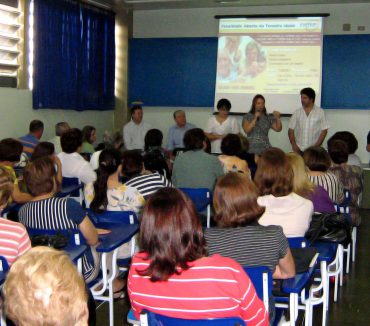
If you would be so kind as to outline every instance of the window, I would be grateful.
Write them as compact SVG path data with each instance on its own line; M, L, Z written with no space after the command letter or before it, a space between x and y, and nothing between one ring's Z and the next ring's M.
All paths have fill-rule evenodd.
M19 66L20 42L21 20L21 13L18 6L18 1L13 0L2 1L0 0L0 87L17 87L17 78Z

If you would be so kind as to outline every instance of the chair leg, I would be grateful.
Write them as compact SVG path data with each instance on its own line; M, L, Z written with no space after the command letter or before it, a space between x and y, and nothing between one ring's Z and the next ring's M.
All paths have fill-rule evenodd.
M356 247L357 237L357 227L353 227L352 234L352 262L355 262Z
M349 274L350 263L351 249L351 244L348 244L346 251L347 255L346 260L346 274ZM341 285L342 287L342 284Z
M113 282L110 282L109 287L109 324L110 326L114 326L114 295L113 286Z

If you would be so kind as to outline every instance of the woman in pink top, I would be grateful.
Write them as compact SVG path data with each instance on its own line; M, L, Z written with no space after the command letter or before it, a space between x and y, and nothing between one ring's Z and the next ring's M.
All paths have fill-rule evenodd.
M2 218L0 218L0 256L5 257L9 265L13 264L13 263L18 257L22 255L31 248L31 243L27 232L25 228L22 224L18 223ZM8 201L11 196L14 187L13 182L13 178L11 174L6 170L0 166L0 217L2 211L7 205Z
M268 148L261 156L258 161L256 174L254 180L262 195L258 199L258 204L266 208L265 212L261 217L259 221L260 225L279 225L283 228L284 234L288 237L302 237L309 227L313 210L313 205L311 201L300 196L293 192L293 182L294 174L292 169L284 152L277 148Z
M257 296L253 285L241 266L233 260L219 255L207 256L206 245L200 222L193 205L189 198L179 190L174 188L162 188L150 197L145 206L141 225L140 236L142 251L133 257L128 279L128 291L134 315L138 318L141 311L145 309L167 316L185 319L197 319L231 317L240 317L249 325L269 325L268 315L262 302Z

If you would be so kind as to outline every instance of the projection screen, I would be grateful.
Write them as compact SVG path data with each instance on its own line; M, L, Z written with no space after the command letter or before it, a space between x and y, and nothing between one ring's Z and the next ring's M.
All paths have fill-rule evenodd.
M220 19L219 28L216 87L215 92L215 107L219 99L226 98L230 100L232 104L231 112L238 113L245 113L249 111L253 97L257 94L262 94L266 99L266 107L269 113L276 109L283 114L292 114L300 105L299 91L305 87L312 87L316 92L316 104L320 105L322 66L322 17L297 17L287 18L252 18Z

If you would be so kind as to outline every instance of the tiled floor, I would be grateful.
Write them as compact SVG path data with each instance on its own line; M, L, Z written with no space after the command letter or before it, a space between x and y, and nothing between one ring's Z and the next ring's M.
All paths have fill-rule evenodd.
M331 326L343 325L370 326L370 231L370 210L362 210L362 223L358 231L358 237L356 263L352 264L349 276L346 277L344 285L340 288L338 302L333 304L331 295L330 311L328 317L328 325ZM115 326L127 325L126 321L126 317L129 307L128 300L124 299L115 303ZM97 326L102 326L109 325L108 320L108 306L105 304L97 310ZM321 315L322 309L321 306L314 311L314 326L321 325ZM303 316L300 316L298 325L304 325Z

